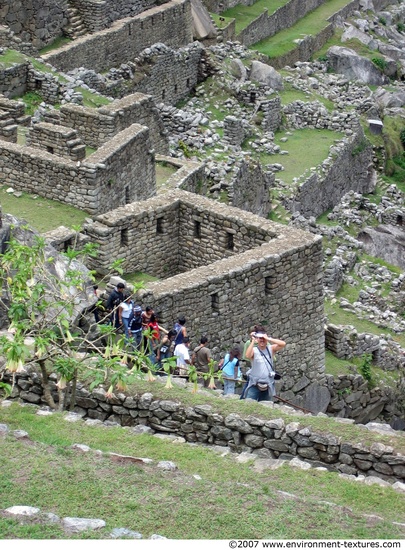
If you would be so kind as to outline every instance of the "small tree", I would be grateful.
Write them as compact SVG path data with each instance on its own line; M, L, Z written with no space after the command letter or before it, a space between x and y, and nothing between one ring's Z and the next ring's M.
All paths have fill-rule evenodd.
M15 374L23 369L25 365L36 364L41 370L44 395L49 407L57 409L50 387L49 378L51 374L56 375L59 402L58 409L64 409L70 401L70 409L74 407L77 380L87 380L91 388L100 383L109 383L111 394L114 388L122 391L129 382L142 375L142 370L148 363L143 354L128 347L123 338L118 336L114 328L108 324L87 323L87 329L81 326L83 320L95 304L96 299L93 292L94 274L86 269L81 261L96 253L94 245L87 244L78 251L74 245L65 254L55 254L55 250L45 244L45 240L26 228L18 228L19 238L11 237L7 251L0 258L0 268L2 287L0 305L6 310L10 323L7 336L0 337L0 354L6 358L5 368L13 374L13 386L15 382ZM112 268L120 273L120 263L116 261Z

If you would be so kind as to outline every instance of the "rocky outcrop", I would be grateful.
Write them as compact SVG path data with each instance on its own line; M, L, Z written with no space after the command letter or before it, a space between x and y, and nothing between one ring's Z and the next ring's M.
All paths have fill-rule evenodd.
M359 234L357 238L364 244L364 248L367 253L373 256L381 258L390 263L405 269L405 257L404 253L405 247L405 229L401 226L397 226L381 225L375 228L368 227L362 230Z
M357 80L363 83L380 86L387 83L387 79L375 65L369 60L358 55L355 51L348 48L337 46L333 46L327 51L328 67L332 70L343 75L350 80Z

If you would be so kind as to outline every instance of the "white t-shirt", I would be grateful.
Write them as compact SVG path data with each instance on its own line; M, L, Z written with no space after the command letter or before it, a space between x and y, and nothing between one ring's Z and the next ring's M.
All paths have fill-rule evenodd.
M175 347L174 354L174 355L177 359L177 367L179 368L180 374L187 374L188 369L188 365L185 360L190 360L189 350L187 346L184 344L179 344Z
M122 318L129 318L131 314L132 310L132 303L122 302L119 307L122 309L121 314Z

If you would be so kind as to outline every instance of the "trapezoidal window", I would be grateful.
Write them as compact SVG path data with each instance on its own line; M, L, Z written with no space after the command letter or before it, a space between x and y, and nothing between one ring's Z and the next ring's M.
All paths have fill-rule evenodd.
M125 197L125 204L129 204L131 202L130 199L129 187L127 186L126 185L124 189Z
M396 220L397 224L397 225L402 226L403 224L403 217L402 215L398 215Z
M227 232L227 240L226 244L227 250L234 250L234 237L233 233L231 233Z
M126 228L124 229L122 229L120 233L120 246L128 246L129 242L129 240L128 229Z
M276 281L276 277L272 276L266 276L264 280L265 286L264 284L265 295L269 295L273 292L275 285Z
M211 307L213 312L215 312L219 313L219 294L217 293L211 295Z
M47 152L53 154L54 152L54 148L50 146L46 146L46 148Z
M162 234L164 233L164 229L163 222L164 218L162 217L158 217L156 220L156 234Z
M196 220L194 220L194 237L200 239L201 239L201 222Z

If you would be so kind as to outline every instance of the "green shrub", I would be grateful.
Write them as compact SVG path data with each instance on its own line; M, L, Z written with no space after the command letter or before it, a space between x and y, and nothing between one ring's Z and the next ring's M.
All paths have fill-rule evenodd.
M398 31L398 32L403 33L401 32L405 32L405 24L401 22L399 22L398 24L397 22L397 27L396 27Z
M363 354L362 357L362 362L358 368L359 368L360 373L363 377L368 383L370 387L374 386L374 382L371 368L372 362L372 355L370 354Z
M387 22L386 18L382 16L380 18L379 16L379 21L382 25L386 26Z
M405 149L405 128L401 130L400 135L400 139L403 146Z
M382 71L384 71L387 65L387 61L383 58L379 57L374 57L373 59L372 57L372 62Z

